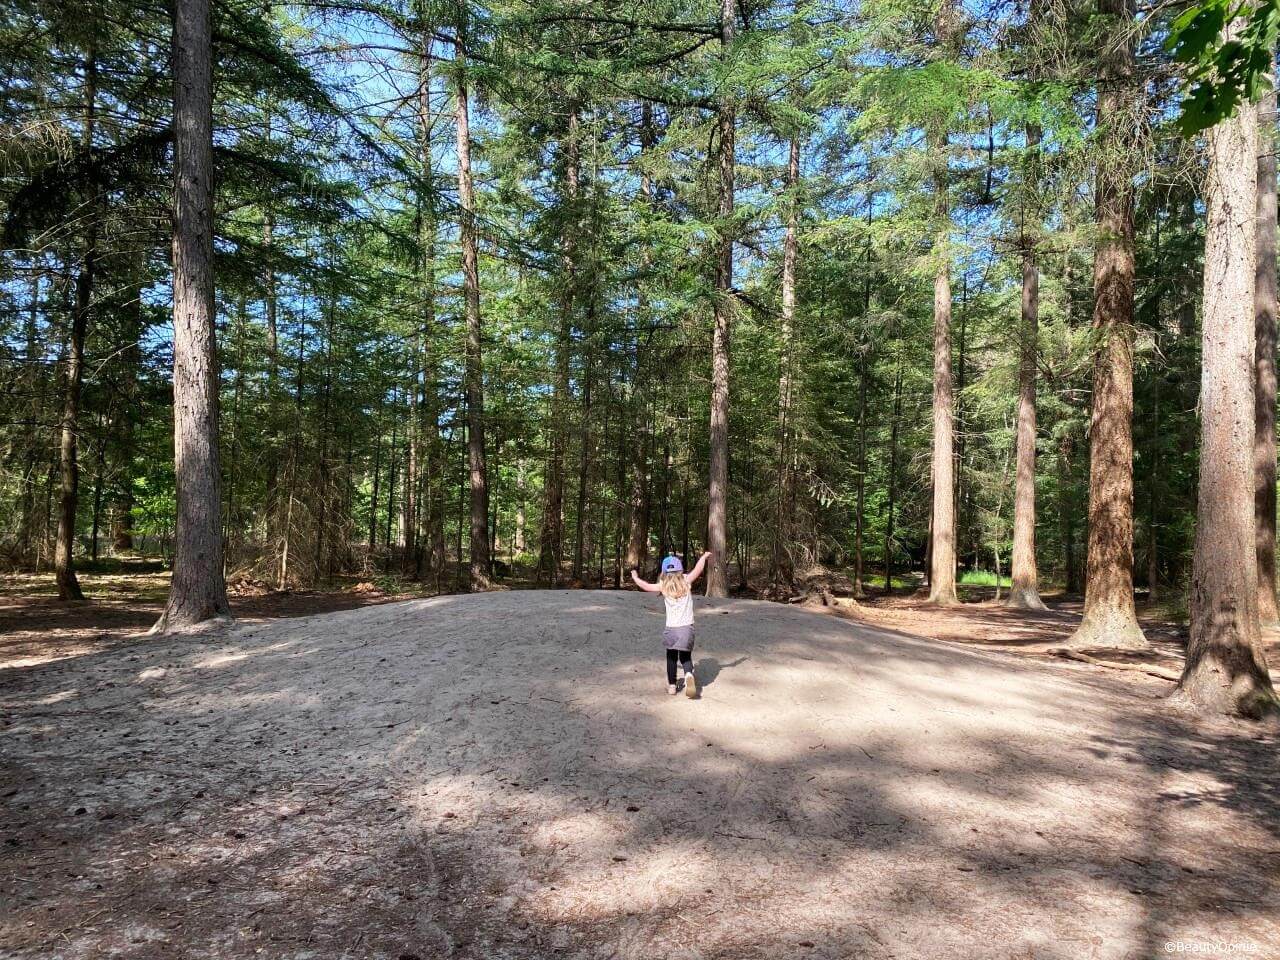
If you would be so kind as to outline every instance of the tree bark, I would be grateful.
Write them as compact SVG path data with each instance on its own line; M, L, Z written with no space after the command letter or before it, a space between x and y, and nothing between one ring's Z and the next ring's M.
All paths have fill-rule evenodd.
M591 550L586 541L588 536L587 523L588 504L587 495L591 465L592 440L591 427L593 379L594 375L593 362L588 341L584 354L582 419L579 438L580 450L574 530L574 549L572 565L572 580L580 585L584 575L584 554L590 554Z
M1275 429L1277 385L1276 364L1276 322L1277 300L1276 260L1277 223L1276 170L1276 92L1272 87L1256 105L1260 130L1257 169L1257 225L1254 303L1255 325L1255 434L1254 447L1256 544L1259 618L1263 624L1274 624L1279 618L1276 589L1276 446Z
M420 40L417 107L419 167L418 203L419 293L421 300L421 326L418 336L421 361L414 377L421 377L420 407L414 429L422 434L418 439L421 482L415 489L414 517L415 521L414 540L418 526L422 529L426 545L413 551L412 569L415 576L421 575L421 558L425 552L426 568L438 578L444 562L444 508L443 503L444 455L440 433L439 366L434 353L437 218L432 148L433 118L431 100L433 53L433 34L424 26ZM425 16L427 5L420 1L417 5L419 16ZM419 471L419 463L415 463L415 476Z
M778 520L776 524L773 546L774 583L790 592L794 582L794 566L792 560L792 513L794 501L795 473L792 463L793 455L792 415L793 403L793 340L796 306L798 200L795 194L799 184L800 144L798 135L790 139L787 179L786 183L788 211L783 243L783 259L781 283L780 354L778 431L776 455L779 478Z
M730 389L730 355L733 301L733 228L735 177L735 111L731 98L724 96L719 108L719 228L712 354L712 390L709 437L709 471L707 549L713 554L707 567L705 594L712 597L727 596L727 562L728 428ZM720 28L722 56L726 58L734 40L736 23L736 0L721 0Z
M561 200L567 211L567 221L562 238L562 267L564 274L554 364L554 382L552 386L549 457L544 484L543 514L540 536L538 581L545 573L550 586L559 587L563 576L564 524L564 489L567 427L570 386L570 357L573 321L576 300L575 239L577 224L577 202L579 182L578 116L576 107L571 107L562 145L563 167L563 194Z
M426 445L424 489L420 498L426 542L426 565L438 584L445 562L445 469L447 455L440 432L440 368L433 336L435 326L437 211L432 150L433 117L431 112L432 54L432 33L424 29L421 53L418 103L420 135L421 190L420 205L422 212L419 237L421 264L422 330L425 350L422 395Z
M1095 341L1090 446L1088 529L1084 615L1071 641L1074 645L1137 649L1149 646L1136 618L1133 588L1133 453L1132 424L1133 398L1134 240L1134 191L1129 155L1135 79L1132 0L1099 0L1099 12L1113 19L1115 25L1103 54L1098 86L1097 126L1101 140L1096 176L1096 220L1100 234L1095 255L1093 333Z
M631 456L632 466L628 537L625 565L628 570L643 570L647 562L648 552L649 486L647 454L649 447L650 426L644 384L647 371L645 345L637 326L635 372L632 396L634 425L631 438L632 448ZM642 105L642 117L640 129L641 150L646 153L652 150L655 142L651 104L646 100ZM642 166L640 188L645 205L651 207L654 201L652 180L647 167ZM648 303L643 278L637 287L637 317L642 321L648 318ZM647 269L652 264L648 249L642 254L644 264Z
M861 352L859 363L858 447L855 513L854 571L854 598L861 599L864 595L864 542L865 520L865 487L867 464L867 432L866 428L867 378L867 363L865 352Z
M516 524L513 545L514 556L523 555L526 549L525 535L526 525L526 474L524 461L520 460L517 464L517 501Z
M145 327L142 308L142 279L130 286L128 301L122 310L123 325L120 348L122 361L121 391L123 396L123 409L119 418L117 441L119 447L120 475L110 509L113 552L117 554L133 550L132 512L134 501L132 464L137 450L136 432L140 374L142 361L141 341ZM146 265L138 263L140 274Z
M955 420L951 355L952 299L950 285L950 212L948 190L948 133L944 123L935 123L929 135L935 194L935 233L934 255L938 260L934 280L933 336L932 451L931 475L932 497L929 576L930 585L929 602L942 605L957 604L956 581L955 446L954 441ZM952 4L947 1L938 13L935 30L940 45L947 48L953 39Z
M38 262L33 262L30 305L25 324L25 339L26 385L31 404L25 415L23 435L24 459L22 478L22 492L21 519L17 538L19 558L34 569L38 568L40 551L34 544L38 503L38 487L36 479L39 448L39 426L42 420L45 378L40 374L39 311L41 292L41 274Z
M55 553L55 573L60 600L79 604L84 598L74 567L74 551L79 489L78 432L84 361L84 347L97 267L98 200L96 196L89 199L83 258L75 283L75 301L68 347L60 442L60 504ZM96 55L91 45L84 58L84 108L81 146L86 155L92 150L96 123L97 69Z
M1038 179L1029 173L1024 182L1022 289L1019 377L1014 524L1010 592L1006 602L1011 607L1038 610L1045 609L1038 592L1038 575L1035 551L1036 514L1035 489L1036 432L1036 389L1038 346L1039 275L1035 246L1038 224L1027 216L1027 208L1032 207ZM1027 128L1028 163L1036 163L1041 132L1038 126L1029 124Z
M1257 111L1247 106L1211 129L1207 135L1206 226L1202 337L1201 417L1202 430L1196 529L1191 592L1191 630L1184 669L1173 699L1200 712L1255 717L1280 711L1261 646L1257 599L1257 561L1239 549L1256 529L1253 504L1255 314L1254 309L1258 136ZM1236 20L1226 31L1228 39L1237 34L1244 21Z
M896 363L893 395L892 416L890 428L890 449L887 485L887 514L884 543L884 587L886 596L892 596L893 542L897 463L897 452L902 393L902 372L900 358Z
M175 458L177 505L173 576L167 605L155 627L156 632L180 629L229 614L224 578L218 435L218 376L216 352L213 261L212 132L212 54L209 0L176 0L173 38L175 171L173 250L174 400Z
M464 297L466 324L466 350L464 374L464 390L467 407L469 476L470 480L470 583L472 591L488 588L491 575L488 524L488 478L485 458L482 343L477 242L470 151L468 90L465 72L465 64L461 41L457 47L456 109L455 113Z

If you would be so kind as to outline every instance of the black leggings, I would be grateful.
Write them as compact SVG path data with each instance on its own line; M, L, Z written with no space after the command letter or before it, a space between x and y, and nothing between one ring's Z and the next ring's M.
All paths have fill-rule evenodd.
M679 651L672 649L666 649L666 666L668 683L674 685L677 680L677 658L686 674L693 673L693 663L690 651Z

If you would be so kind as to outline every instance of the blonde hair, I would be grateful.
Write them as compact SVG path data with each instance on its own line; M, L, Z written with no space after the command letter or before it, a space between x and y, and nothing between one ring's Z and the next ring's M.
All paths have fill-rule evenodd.
M663 573L659 579L660 591L664 597L673 600L681 599L690 593L689 585L683 572Z

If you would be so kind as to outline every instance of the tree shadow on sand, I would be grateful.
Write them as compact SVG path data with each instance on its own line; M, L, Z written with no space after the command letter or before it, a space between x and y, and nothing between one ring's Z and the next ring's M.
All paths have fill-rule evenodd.
M1106 677L1089 676L745 600L705 604L722 615L699 620L707 700L671 702L653 683L660 666L644 601L631 595L550 593L439 598L237 630L218 643L164 642L23 671L3 689L5 779L2 944L8 956L224 957L704 957L1149 957L1175 940L1275 943L1280 799L1274 740L1243 728L1196 728ZM565 649L586 649L595 664L589 684L563 667Z

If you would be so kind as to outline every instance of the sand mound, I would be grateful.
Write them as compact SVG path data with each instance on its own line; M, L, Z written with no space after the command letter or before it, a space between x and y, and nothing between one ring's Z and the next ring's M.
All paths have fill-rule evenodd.
M1273 742L1233 728L1191 729L1165 716L1160 704L1080 665L1042 665L904 636L771 603L699 600L697 659L703 698L666 697L655 600L629 592L513 592L413 601L235 629L217 640L156 642L0 673L0 748L6 768L0 835L0 953L12 958L542 957L1152 957L1168 942L1252 944L1261 958L1279 941L1280 783Z

